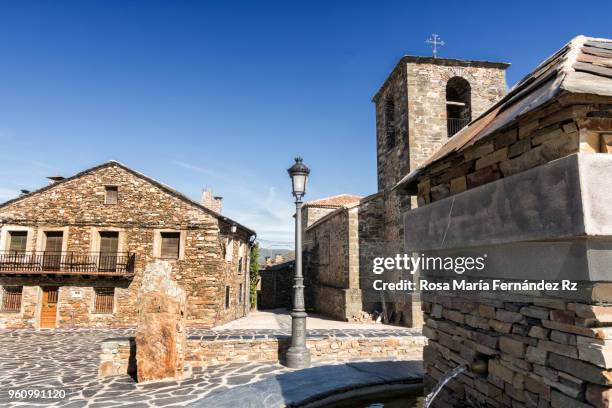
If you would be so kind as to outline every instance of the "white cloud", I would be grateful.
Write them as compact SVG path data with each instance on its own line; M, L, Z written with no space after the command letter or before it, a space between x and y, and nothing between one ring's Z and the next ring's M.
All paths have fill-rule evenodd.
M251 200L248 204L249 208L235 208L229 207L227 210L228 216L233 218L256 231L259 239L276 242L279 246L283 243L285 247L291 247L294 240L294 220L292 216L295 210L294 206L290 198L284 200L278 199L275 187L268 187L265 199L261 200Z
M214 178L226 181L229 181L230 179L224 175L216 171L203 167L182 161L174 160L172 163L176 165L185 169L190 170L207 175Z

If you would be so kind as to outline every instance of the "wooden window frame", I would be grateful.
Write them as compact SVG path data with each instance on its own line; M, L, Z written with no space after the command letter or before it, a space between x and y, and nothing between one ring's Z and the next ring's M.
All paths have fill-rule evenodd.
M101 287L99 288L94 288L94 302L93 309L92 313L97 314L113 314L115 305L115 287Z
M180 259L181 249L181 233L179 232L162 231L160 234L160 258L163 259L176 259L176 260ZM177 239L176 255L172 250L172 256L168 256L168 253L164 254L164 238L170 238L169 235L173 235L172 239Z
M7 250L10 252L19 253L23 253L27 252L29 233L27 230L8 230L7 233L8 242L7 243ZM14 234L18 234L22 237L25 233L25 240L23 250L17 250L11 249L11 247L13 240Z
M0 312L5 313L20 313L22 308L23 300L23 286L12 285L10 286L2 286L2 302L0 305ZM7 303L10 301L13 307L7 307ZM12 290L17 289L19 290Z
M105 194L104 201L105 205L117 205L119 200L118 199L119 197L118 186L112 185L106 185L105 188ZM109 200L110 194L109 196L109 192L113 192L114 193L114 197L113 198Z

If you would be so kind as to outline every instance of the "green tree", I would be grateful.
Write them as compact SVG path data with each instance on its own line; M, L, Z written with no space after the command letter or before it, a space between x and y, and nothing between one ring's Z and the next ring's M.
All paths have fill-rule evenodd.
M250 264L250 301L251 309L255 309L257 306L257 285L259 281L260 277L259 272L259 258L260 252L258 243L255 243L251 249Z

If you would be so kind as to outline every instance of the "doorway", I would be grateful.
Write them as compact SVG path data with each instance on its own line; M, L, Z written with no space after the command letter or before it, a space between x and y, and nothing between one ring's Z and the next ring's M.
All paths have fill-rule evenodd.
M40 318L40 328L55 328L56 326L57 313L58 293L58 287L43 287L41 311Z
M107 232L100 232L100 247L99 270L101 272L115 272L117 267L119 233L117 232L105 231Z

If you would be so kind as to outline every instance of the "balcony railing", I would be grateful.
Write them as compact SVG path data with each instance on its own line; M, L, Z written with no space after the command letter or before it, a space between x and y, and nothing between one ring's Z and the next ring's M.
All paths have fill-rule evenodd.
M457 118L448 118L447 121L447 127L448 137L451 137L465 127L470 121L469 119Z
M127 252L121 253L99 253L55 252L46 251L40 252L0 251L0 273L19 274L66 274L89 275L130 276L134 274L135 254Z

